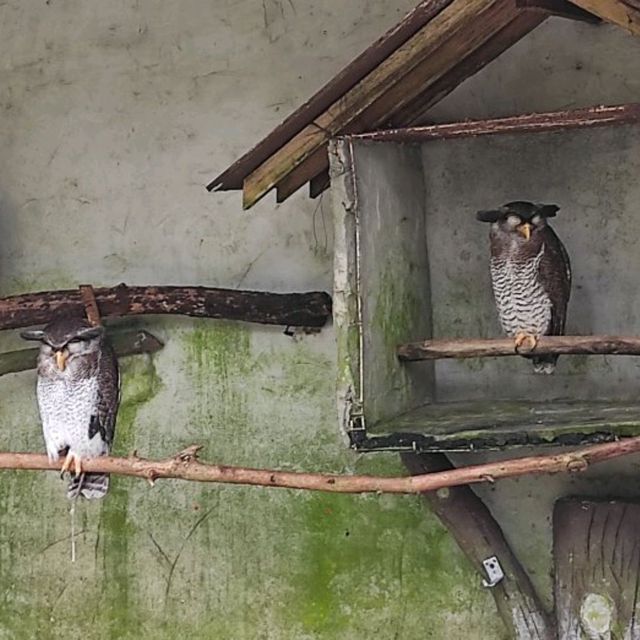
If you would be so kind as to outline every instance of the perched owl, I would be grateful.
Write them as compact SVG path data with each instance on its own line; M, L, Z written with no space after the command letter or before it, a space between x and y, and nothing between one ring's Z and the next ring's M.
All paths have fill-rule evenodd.
M532 349L541 335L564 335L567 305L569 300L571 283L571 271L569 257L564 246L546 220L556 215L559 206L518 201L507 203L498 209L478 211L477 220L491 223L490 239L491 257L490 265L492 284L500 322L507 335L514 337L516 350L526 342ZM554 355L531 356L535 373L553 373L558 356Z
M42 330L28 330L21 334L24 339L41 341L38 359L37 397L47 453L51 461L58 460L60 455L67 455L61 472L70 471L72 464L74 474L68 486L67 497L73 499L80 494L89 499L101 498L107 493L109 478L104 474L82 473L81 459L109 454L113 439L119 400L119 376L117 359L105 336L103 327L93 327L84 319L64 317L54 320Z

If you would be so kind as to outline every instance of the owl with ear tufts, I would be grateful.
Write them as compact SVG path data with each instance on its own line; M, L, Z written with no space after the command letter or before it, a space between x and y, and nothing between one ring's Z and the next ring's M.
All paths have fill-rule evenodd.
M556 215L559 206L518 201L508 203L497 209L480 211L475 215L479 221L491 223L490 238L491 261L490 266L492 285L500 322L506 335L514 337L516 352L525 342L530 349L535 347L540 336L564 334L567 308L571 285L571 270L569 257L563 244L548 223L548 219ZM558 356L554 355L531 356L535 373L553 374Z
M79 494L88 499L102 498L107 492L109 479L107 474L86 473L82 472L82 459L108 455L114 438L116 416L119 404L119 376L117 360L101 326L93 326L83 319L64 317L52 321L42 330L28 330L21 333L23 339L40 341L37 374L37 396L45 443L49 460L56 461L62 455L66 456L61 472L72 471L73 475L68 486L67 497L74 500Z

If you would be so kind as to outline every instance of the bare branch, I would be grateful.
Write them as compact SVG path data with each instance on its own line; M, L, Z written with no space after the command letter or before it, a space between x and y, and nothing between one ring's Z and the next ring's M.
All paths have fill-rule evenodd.
M595 335L591 336L546 336L540 337L535 349L527 349L523 346L516 352L513 338L428 340L423 342L406 344L398 347L397 352L399 359L408 361L452 358L461 359L479 357L498 357L519 355L544 354L622 355L640 355L640 337L629 337L606 335Z
M523 475L582 471L595 464L640 451L640 436L620 441L597 445L566 453L525 457L410 477L388 477L333 475L236 467L202 463L197 458L198 447L194 445L169 458L158 460L141 459L134 454L125 458L105 457L83 460L84 472L115 474L142 478L152 483L161 478L173 478L191 481L248 485L341 493L386 493L415 494L442 488L482 482ZM61 462L51 463L44 454L0 452L0 469L45 470L60 470Z
M234 320L297 327L323 327L331 315L331 297L324 292L291 293L287 294L202 287L149 286L129 287L122 284L111 288L97 288L93 290L99 315L104 318L148 314L172 314ZM25 294L0 299L0 329L14 329L48 322L54 314L85 316L85 304L81 292L76 289Z

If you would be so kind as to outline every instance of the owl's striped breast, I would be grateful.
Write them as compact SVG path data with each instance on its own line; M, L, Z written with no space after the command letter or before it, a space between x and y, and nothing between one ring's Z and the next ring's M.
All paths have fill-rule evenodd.
M540 281L539 274L539 265L544 253L544 244L539 253L533 258L529 260L515 260L512 256L506 255L491 258L491 272L492 284L500 322L504 331L511 337L521 332L537 335L545 335L550 328L552 312L551 301Z

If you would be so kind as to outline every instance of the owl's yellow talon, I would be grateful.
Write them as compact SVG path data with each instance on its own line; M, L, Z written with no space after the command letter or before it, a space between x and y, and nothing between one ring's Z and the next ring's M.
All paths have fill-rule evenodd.
M63 478L65 473L70 471L73 463L74 474L78 476L82 473L81 462L81 458L74 453L68 452L66 456L60 474Z
M533 335L525 333L518 333L515 338L515 350L518 354L522 351L527 352L533 351L537 345L538 341L537 337Z

